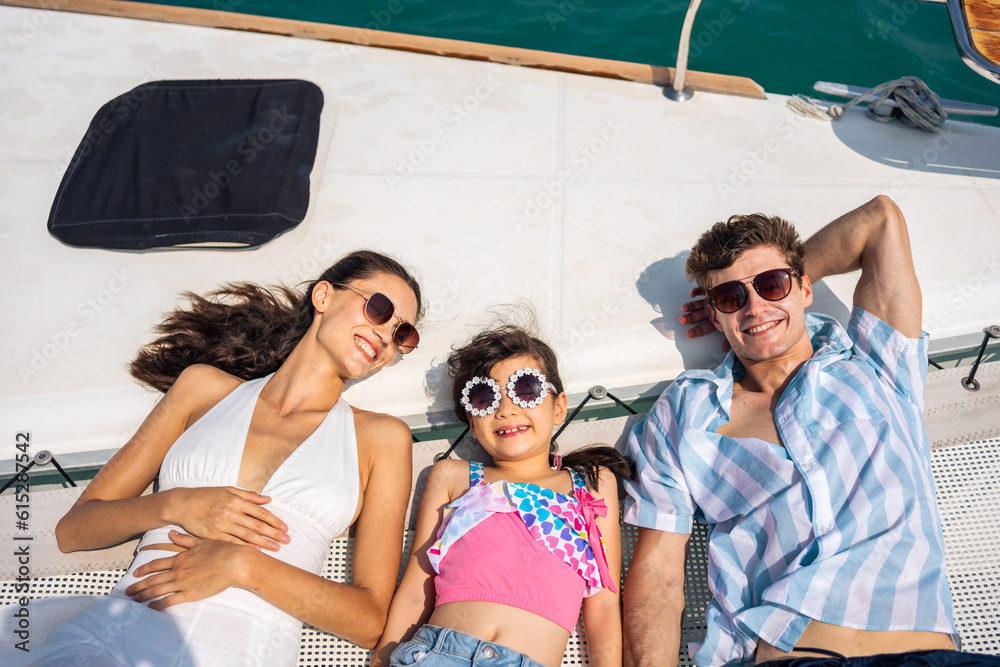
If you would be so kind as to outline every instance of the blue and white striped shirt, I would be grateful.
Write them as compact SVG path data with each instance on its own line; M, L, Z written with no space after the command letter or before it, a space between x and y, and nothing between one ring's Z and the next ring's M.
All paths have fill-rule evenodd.
M815 354L791 380L775 408L775 423L785 447L753 438L730 438L715 432L728 421L734 383L744 369L733 353L715 370L684 372L666 391L629 437L629 450L639 469L639 482L627 484L626 521L643 527L689 534L694 518L709 524L708 575L713 598L707 610L707 634L703 644L689 647L697 665L719 665L753 660L758 638L790 652L811 620L859 629L936 631L955 635L940 523L929 459L929 443L922 420L927 338L909 339L865 310L855 307L846 332L833 318L809 313L806 322Z

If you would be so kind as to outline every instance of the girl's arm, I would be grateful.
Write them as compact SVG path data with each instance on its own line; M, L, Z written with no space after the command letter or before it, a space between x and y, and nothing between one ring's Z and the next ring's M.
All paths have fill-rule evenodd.
M436 542L438 529L443 519L443 507L459 494L452 488L457 480L466 480L468 476L467 462L445 459L434 465L429 475L421 501L411 551L401 583L393 598L385 631L374 652L372 660L372 667L388 666L390 654L399 644L409 640L420 626L427 622L434 610L435 595L434 580L435 573L427 557L427 550Z
M583 621L590 664L595 667L621 666L622 662L622 634L620 594L605 588L583 600ZM600 492L592 492L595 497L604 499L608 511L606 517L596 519L607 547L607 560L611 577L617 588L620 588L621 574L621 544L617 479L609 470L602 468L600 472Z
M142 496L143 492L156 477L168 450L183 431L238 385L239 380L213 367L194 366L182 372L173 386L154 408L128 443L114 455L82 493L71 509L58 523L55 532L60 549L64 552L102 548L123 542L148 530L166 525L179 525L195 535L271 548L287 540L281 521L261 506L270 499L255 493L231 488L178 489Z
M375 452L365 486L362 510L355 524L353 567L350 585L331 581L282 562L245 546L171 533L171 540L187 549L175 556L155 560L137 569L134 575L145 578L131 586L125 592L140 602L167 595L149 606L156 609L205 598L233 586L247 589L296 618L368 648L373 647L382 633L398 574L402 548L404 518L409 498L412 459L410 431L402 421L380 414L366 430L379 433L371 449ZM359 443L366 437L358 428Z

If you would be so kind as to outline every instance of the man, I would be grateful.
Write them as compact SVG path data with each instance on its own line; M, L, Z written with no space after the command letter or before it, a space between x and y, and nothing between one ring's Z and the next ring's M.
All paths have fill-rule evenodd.
M664 665L677 663L682 612L685 551L694 518L709 523L709 584L714 597L707 610L707 635L693 657L698 666L822 656L867 656L922 651L946 660L983 658L957 652L941 530L929 460L929 444L922 420L927 336L920 333L921 299L904 218L890 198L878 197L827 225L803 244L789 222L761 215L735 216L704 233L687 260L687 271L708 299L686 305L682 323L696 324L688 336L721 330L732 352L716 370L683 372L629 437L629 449L639 469L638 481L629 484L625 520L641 528L624 589L626 664ZM803 313L812 301L812 282L861 268L847 331L829 317Z

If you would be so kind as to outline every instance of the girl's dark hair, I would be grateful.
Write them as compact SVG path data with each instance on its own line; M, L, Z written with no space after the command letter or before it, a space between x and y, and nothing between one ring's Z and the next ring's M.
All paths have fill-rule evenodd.
M572 451L562 457L562 467L575 470L584 473L590 486L598 491L599 479L599 471L601 467L607 468L620 479L633 479L635 474L635 463L625 458L616 448L605 445L594 445ZM550 455L550 464L552 461L552 455Z
M203 296L188 292L183 295L191 301L188 307L174 310L154 330L160 337L141 349L130 365L131 375L140 383L165 393L184 369L195 364L209 364L245 380L258 378L277 370L312 324L315 312L311 297L314 287L322 281L338 284L348 284L380 274L391 274L403 279L414 293L418 306L417 320L421 317L423 309L419 284L399 262L385 255L370 250L359 250L344 256L301 292L282 286L267 288L251 283L233 283Z
M487 377L496 364L516 356L531 356L539 362L541 371L554 386L556 395L563 393L563 385L560 377L555 353L548 344L516 325L505 324L478 334L467 344L454 350L447 359L448 373L452 380L452 396L456 414L461 421L468 424L470 418L461 404L461 394L465 384L475 376ZM632 478L633 463L629 462L615 448L604 446L594 446L574 451L563 457L563 466L583 472L592 487L597 491L600 467L606 467L620 477Z

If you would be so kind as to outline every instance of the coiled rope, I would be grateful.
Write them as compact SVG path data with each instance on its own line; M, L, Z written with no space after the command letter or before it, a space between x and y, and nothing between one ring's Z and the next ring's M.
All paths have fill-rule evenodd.
M802 95L796 95L788 100L787 106L797 114L814 119L827 120L834 120L843 116L848 109L862 102L868 102L868 116L874 120L887 123L897 119L904 124L928 131L936 132L941 129L948 115L944 109L940 99L920 78L910 76L881 84L842 105L834 105L827 109L820 105L818 100ZM887 103L891 98L898 105L894 107Z

